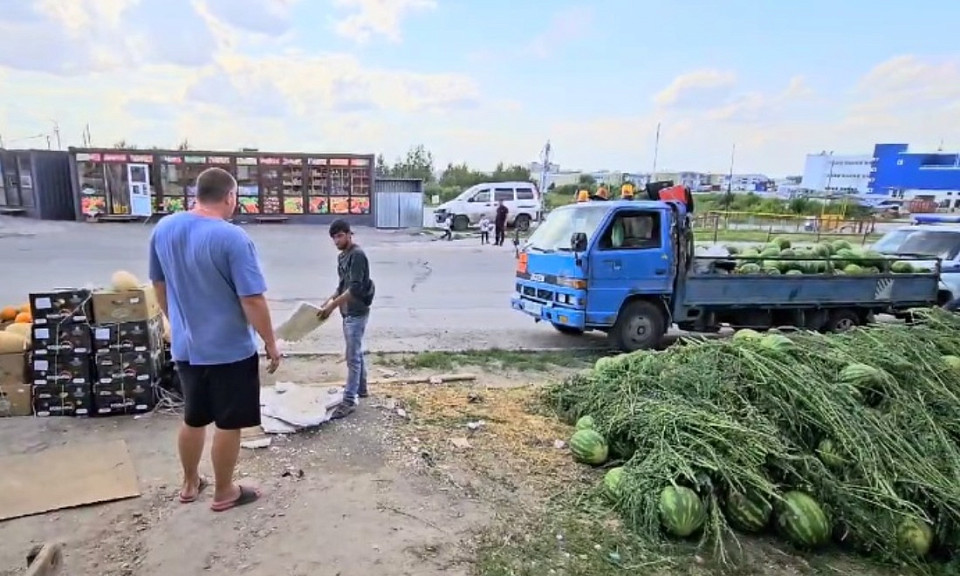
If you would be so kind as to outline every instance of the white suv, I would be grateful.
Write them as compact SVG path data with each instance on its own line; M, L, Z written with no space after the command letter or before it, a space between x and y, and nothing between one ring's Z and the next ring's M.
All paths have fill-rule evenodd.
M456 198L439 206L435 211L436 223L442 223L449 214L453 216L453 230L461 231L477 223L485 216L493 221L500 200L508 208L507 225L514 226L522 231L528 230L532 222L540 221L542 214L542 198L535 184L528 182L499 182L495 183L483 183L470 187Z

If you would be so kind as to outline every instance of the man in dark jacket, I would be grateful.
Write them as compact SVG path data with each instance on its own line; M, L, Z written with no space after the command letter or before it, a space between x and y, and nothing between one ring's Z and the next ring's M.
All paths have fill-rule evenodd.
M495 245L502 246L505 239L505 230L508 213L508 209L501 199L498 203L495 216Z
M367 371L363 354L363 339L375 290L374 284L370 277L368 260L362 249L354 243L351 228L347 221L338 219L330 225L329 233L340 253L338 257L338 269L339 283L334 294L324 305L319 313L320 318L328 318L334 310L339 309L341 314L346 348L345 356L348 369L348 375L344 391L343 402L335 411L331 418L339 419L351 414L359 404L359 398L367 397Z

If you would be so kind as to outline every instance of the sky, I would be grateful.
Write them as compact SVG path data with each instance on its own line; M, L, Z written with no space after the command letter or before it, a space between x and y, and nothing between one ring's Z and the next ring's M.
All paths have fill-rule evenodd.
M122 140L140 147L174 147L186 138L193 149L234 150L245 147L281 152L382 153L389 162L420 143L433 153L439 168L456 161L487 171L499 161L524 164L535 160L549 139L554 161L564 169L650 171L653 166L657 125L661 125L657 169L728 172L732 155L736 173L801 174L805 153L870 153L876 142L902 142L919 151L960 150L960 44L956 43L960 4L954 0L914 0L910 2L739 0L591 0L35 0L0 0L0 135L7 147L46 147L45 139L28 137L52 133L56 122L64 147L81 145L83 128L88 122L94 146L109 147Z

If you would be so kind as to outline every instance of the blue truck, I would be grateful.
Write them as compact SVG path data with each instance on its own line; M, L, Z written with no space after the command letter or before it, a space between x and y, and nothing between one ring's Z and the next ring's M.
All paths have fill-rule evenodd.
M736 265L735 257L696 257L689 202L673 200L622 200L579 203L553 210L518 253L512 308L533 317L536 322L547 322L562 333L576 335L595 330L607 333L613 346L625 352L658 347L671 325L690 332L717 332L724 324L736 329L750 328L756 330L788 326L817 331L841 331L870 321L876 313L901 313L909 308L938 305L939 263L931 271L915 273L776 275L731 273Z

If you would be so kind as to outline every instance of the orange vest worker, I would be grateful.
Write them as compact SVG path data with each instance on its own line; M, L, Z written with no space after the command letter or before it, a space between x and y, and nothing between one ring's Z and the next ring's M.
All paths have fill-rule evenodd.
M634 186L630 183L624 183L621 187L621 199L633 199L635 192Z

